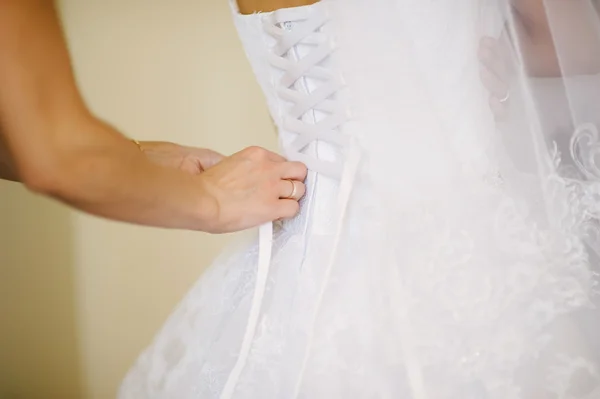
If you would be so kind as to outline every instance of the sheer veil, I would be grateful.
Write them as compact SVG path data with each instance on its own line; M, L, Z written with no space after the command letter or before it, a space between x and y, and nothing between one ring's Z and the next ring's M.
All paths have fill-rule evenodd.
M351 50L340 47L340 58L347 66L369 46L378 45L386 51L374 61L360 60L361 70L346 69L347 80L363 95L358 106L369 125L384 131L391 125L394 131L379 135L355 131L367 153L387 155L364 160L372 178L372 190L378 194L383 229L387 232L375 270L388 304L378 323L396 334L382 343L405 362L411 394L414 398L457 397L449 387L469 398L600 398L600 314L597 287L600 257L600 16L596 0L479 0L456 2L403 1L387 1L398 5L396 13L368 11L370 6L352 0L339 7L339 28ZM498 50L495 75L508 88L495 102L503 107L503 115L494 118L488 99L493 95L482 84L477 46L484 37L492 38ZM367 17L374 18L370 28L352 29ZM392 184L387 170L403 170Z
M563 340L569 343L571 351L561 351L556 343L555 356L571 359L572 374L570 383L563 383L564 397L600 398L599 380L600 354L600 315L597 285L600 268L600 139L598 130L600 122L600 24L599 2L595 0L553 0L533 1L513 0L506 8L508 37L513 49L509 64L515 72L509 83L517 99L509 105L506 123L499 131L502 136L513 137L507 148L522 173L535 175L540 188L544 212L539 217L565 245L561 251L563 263L556 266L569 271L561 283L564 296L564 326L569 325L570 332Z
M514 201L520 202L528 219L544 232L536 241L537 248L548 257L541 276L535 281L536 293L529 300L539 311L537 321L523 320L523 328L537 329L540 349L531 359L529 370L523 368L524 375L533 378L520 386L523 397L574 398L600 398L600 315L597 285L600 268L600 84L600 3L595 0L482 0L482 14L489 20L502 21L502 25L487 23L486 35L495 37L498 51L496 74L507 84L506 96L500 100L505 111L497 121L498 146L504 162L501 167L504 181L511 188Z

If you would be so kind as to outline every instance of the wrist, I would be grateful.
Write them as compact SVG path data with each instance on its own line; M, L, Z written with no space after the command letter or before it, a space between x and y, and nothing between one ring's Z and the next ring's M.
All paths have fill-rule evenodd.
M220 202L215 194L211 184L202 174L194 178L197 179L199 190L196 212L196 217L198 225L197 229L209 233L221 233L223 232L221 220L221 209Z

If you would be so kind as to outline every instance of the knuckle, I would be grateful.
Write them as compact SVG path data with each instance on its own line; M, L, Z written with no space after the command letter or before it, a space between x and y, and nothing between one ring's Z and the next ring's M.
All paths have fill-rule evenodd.
M252 146L248 147L244 150L247 156L253 159L262 159L265 155L266 151L262 148L258 146Z

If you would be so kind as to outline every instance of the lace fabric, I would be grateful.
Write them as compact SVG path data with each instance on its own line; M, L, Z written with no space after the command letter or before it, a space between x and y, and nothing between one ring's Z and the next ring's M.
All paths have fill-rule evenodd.
M264 227L260 240L226 252L191 290L125 379L119 398L291 398L536 399L600 399L600 316L597 306L599 229L598 216L598 135L595 110L600 102L600 82L572 73L572 25L559 18L573 14L593 24L591 2L538 0L553 30L554 47L565 73L552 78L552 88L531 73L514 12L506 2L471 0L444 3L418 0L377 0L376 4L359 0L327 0L312 6L234 18L246 50L281 135L283 150L290 158L306 161L311 171L301 216L274 232ZM512 70L508 120L495 121L487 102L489 94L481 84L477 47L484 30L487 35L510 37ZM589 55L595 47L585 41ZM543 17L530 10L530 18Z

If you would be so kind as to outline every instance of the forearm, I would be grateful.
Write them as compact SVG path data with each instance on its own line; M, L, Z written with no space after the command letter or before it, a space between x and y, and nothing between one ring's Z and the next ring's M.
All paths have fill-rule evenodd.
M29 180L31 188L71 205L83 211L99 216L121 221L162 227L207 230L214 219L215 213L213 200L204 190L201 176L193 176L174 169L161 167L151 163L135 145L110 127L100 122L92 122L80 125L79 129L94 133L89 135L93 140L81 142L76 146L69 146L58 153L52 167L45 171L41 171L43 178Z
M600 69L600 59L593 50L600 48L600 44L594 23L589 23L590 20L595 21L599 15L587 18L590 11L588 0L575 0L563 2L546 2L538 0L511 0L512 8L516 23L516 38L519 42L519 48L523 63L530 76L537 77L558 77L567 74L597 74Z
M19 180L18 178L12 169L9 165L0 160L0 179L5 180L18 182Z
M202 179L154 165L130 142L115 130L93 117L88 110L76 86L65 42L52 0L0 0L0 140L5 153L3 167L12 179L17 177L32 190L46 194L92 214L129 222L166 227L205 229L211 202L202 189Z
M237 0L237 2L239 9L242 14L248 14L256 12L267 12L285 8L297 7L302 6L313 4L320 0Z
M31 189L49 196L92 214L122 221L156 226L204 230L210 223L213 212L210 197L206 195L198 176L184 175L177 170L163 169L148 161L135 145L109 126L97 120L91 119L88 124L80 126L80 131L94 132L95 142L80 143L79 146L67 146L53 157L57 160L53 165L47 163L44 168L30 173L24 183ZM0 134L0 179L18 182L22 182L6 147L3 143Z
M0 179L3 180L13 181L18 182L19 180L18 178L12 169L9 165L0 160Z
M0 129L0 179L4 180L15 181L20 181L16 173L10 156L5 145L4 144L2 138L2 133Z

